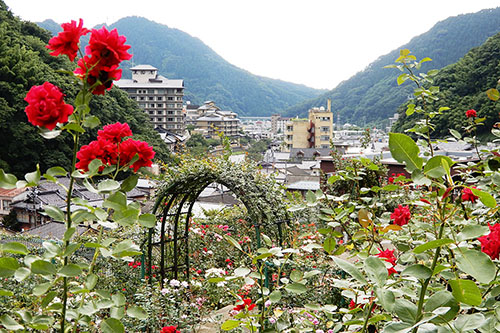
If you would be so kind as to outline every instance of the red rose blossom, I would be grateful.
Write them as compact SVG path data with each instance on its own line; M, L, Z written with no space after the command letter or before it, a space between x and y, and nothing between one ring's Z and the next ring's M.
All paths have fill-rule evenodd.
M492 225L488 224L490 230L490 234L482 236L478 238L481 244L481 251L486 254L489 255L492 260L499 259L500 253L500 222Z
M60 26L64 29L56 36L50 39L49 43L46 47L51 50L50 55L57 56L61 54L65 54L69 57L70 61L74 61L77 54L79 48L78 46L81 36L85 35L90 31L83 27L83 23L82 19L79 19L79 23L77 27L76 23L73 19L70 23L64 23Z
M411 214L408 206L404 206L398 205L398 206L391 215L390 217L393 221L394 219L394 224L401 226L406 225L410 219L411 218Z
M88 46L86 48L86 55L98 58L99 60L99 66L109 67L116 66L122 61L131 59L133 56L126 51L132 46L128 45L125 45L126 37L118 35L116 28L109 32L104 25L100 30L94 29L92 30Z
M477 113L476 110L472 109L468 110L466 112L466 117L469 118L477 117Z
M473 203L477 202L476 201L479 197L473 194L472 190L471 189L466 187L462 190L462 194L461 197L462 201L470 201ZM474 188L476 187L471 187Z
M242 310L246 307L248 311L250 311L257 305L253 304L252 305L252 300L247 298L248 299L243 299L243 303L238 305L232 309L236 311L240 311Z
M104 95L105 90L110 90L113 85L113 80L119 80L122 74L122 70L118 69L118 65L108 66L100 66L98 57L91 57L86 56L79 60L77 65L79 66L73 72L83 78L86 78L87 83L92 87L92 93L95 95ZM99 83L98 86L94 84Z
M128 124L124 123L117 122L117 123L104 126L103 129L98 131L98 137L102 138L109 141L113 143L121 143L122 139L128 136L132 136L132 133Z
M88 165L95 159L99 159L103 164L100 169L101 172L105 165L113 165L117 163L118 156L117 145L111 142L101 138L98 138L98 140L93 141L88 144L81 147L77 154L77 158L80 160L76 164L76 168L88 171Z
M46 81L43 85L31 87L24 100L29 103L25 110L29 122L34 125L47 128L48 130L52 130L56 127L57 123L63 123L68 121L68 116L73 113L73 106L65 103L63 99L64 95L58 87Z
M151 146L149 146L146 142L135 140L130 138L120 144L119 148L120 162L120 166L126 165L131 162L135 155L138 154L139 158L136 162L133 163L130 167L134 169L134 172L137 172L139 168L144 167L150 167L152 164L152 160L155 154Z
M177 326L166 326L162 328L161 333L181 333L179 332L181 331L177 330Z
M393 266L387 269L388 270L388 274L389 276L397 272L394 267L396 264L396 258L394 255L394 250L387 250L383 251L379 248L380 253L376 254L376 256L383 259L387 262L391 263Z

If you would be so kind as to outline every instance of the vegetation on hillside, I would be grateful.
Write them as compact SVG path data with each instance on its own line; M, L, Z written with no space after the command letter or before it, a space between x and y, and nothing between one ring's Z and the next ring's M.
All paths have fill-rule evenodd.
M409 85L401 89L393 78L397 71L384 69L385 65L392 63L394 59L398 57L399 49L410 49L418 59L428 55L434 60L424 65L423 70L439 69L456 62L472 48L481 45L489 37L500 31L500 8L483 10L477 13L455 16L439 22L429 31L412 39L409 43L396 49L388 54L380 57L363 70L347 80L342 82L334 89L314 99L307 101L288 109L285 114L289 116L305 115L310 108L325 105L328 98L332 99L332 107L336 117L339 112L341 123L354 123L360 125L370 124L387 125L387 119L397 112L398 107L411 96L413 87Z
M73 70L72 65L66 57L51 57L45 46L51 35L47 31L30 22L24 22L14 17L5 4L0 0L0 140L3 145L0 155L0 168L19 176L35 168L38 163L42 169L56 165L69 166L71 151L71 139L66 135L62 135L52 140L43 140L36 128L27 124L24 110L27 104L24 99L30 87L48 81L60 87L66 95L66 100L70 101L76 96L76 90L69 77L58 73L57 70ZM127 122L138 138L149 142L154 148L157 158L167 161L170 155L167 147L150 125L147 115L123 92L115 87L105 96L98 96L92 100L91 109L100 119L103 125L114 122ZM82 142L87 143L96 137L97 129L82 137Z
M447 112L436 116L433 120L435 127L433 138L443 138L450 135L449 128L461 132L466 123L466 111L470 109L476 110L479 117L486 118L483 126L478 126L478 134L483 136L489 134L493 126L499 119L500 105L489 99L486 93L488 89L497 87L500 76L500 33L488 39L482 46L470 50L465 56L456 63L448 66L443 69L435 76L433 85L440 87L440 92L436 96L440 99L433 103L432 108L437 110L441 107L451 107ZM413 127L420 115L416 113L410 116L406 116L407 103L399 108L400 117L393 129L401 132Z
M231 110L242 116L269 116L274 113L278 113L291 106L318 95L325 91L311 88L305 86L267 78L254 75L229 63L201 41L180 30L176 29L138 17L127 17L116 22L109 28L116 28L127 37L128 43L132 46L131 51L134 55L132 62L128 62L122 65L126 68L141 64L149 64L158 68L161 75L171 79L183 79L185 87L185 100L189 100L196 104L200 104L207 100L214 100L221 108ZM48 20L39 24L55 33L53 21ZM124 77L130 76L129 71L124 71Z

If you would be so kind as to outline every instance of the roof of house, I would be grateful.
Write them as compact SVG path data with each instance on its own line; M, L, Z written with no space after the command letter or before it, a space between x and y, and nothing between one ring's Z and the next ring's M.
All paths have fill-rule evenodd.
M140 83L135 81L131 79L123 79L115 81L115 85L121 88L140 88L144 87L153 88L184 88L184 81L181 79L168 79L161 75L157 75L155 79L149 79L149 82L145 83Z
M5 189L1 188L0 188L0 197L14 198L16 196L26 191L26 188Z
M135 66L131 68L129 69L131 70L158 70L158 69L150 65L146 64L142 64L140 65Z
M286 186L288 190L302 190L306 191L308 190L315 191L320 189L320 186L319 181L299 181L297 182L285 185Z
M66 229L65 223L52 221L35 227L25 231L23 233L47 239L55 239L62 240ZM79 236L90 228L82 226L76 226L76 232Z

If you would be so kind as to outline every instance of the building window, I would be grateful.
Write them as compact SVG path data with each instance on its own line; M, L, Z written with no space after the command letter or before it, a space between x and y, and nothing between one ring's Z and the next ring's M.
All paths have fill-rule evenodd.
M177 97L177 101L181 101L182 99L182 97Z
M155 100L153 99L155 98L150 96L148 99L151 101Z
M293 131L293 126L287 126L286 130L287 128L287 132L288 130L289 132Z
M166 98L170 101L174 100L174 97L168 97Z
M154 108L156 106L154 105L156 104L152 103L151 102L150 107Z
M9 210L10 206L10 201L6 200L2 200L3 210L6 211L4 210Z
M159 101L163 100L162 99L162 96L158 96L157 99Z
M174 121L174 118L167 118L167 121L172 122Z
M330 131L330 127L326 126L322 126L321 128L321 132L329 132Z
M164 113L160 110L158 111L157 112L158 115L162 115Z
M170 115L174 114L174 111L169 111L166 113Z
M163 107L163 104L162 103L158 103L157 106L157 107L161 107L159 108Z
M174 108L174 104L167 104L166 106L169 108Z
M328 136L322 136L320 137L321 141L329 141L330 139L330 137Z
M142 96L138 98L141 100L142 101L146 98Z
M149 113L149 114L153 115L151 114L154 114L154 111L150 110Z
M321 117L320 120L323 121L330 121L330 117Z

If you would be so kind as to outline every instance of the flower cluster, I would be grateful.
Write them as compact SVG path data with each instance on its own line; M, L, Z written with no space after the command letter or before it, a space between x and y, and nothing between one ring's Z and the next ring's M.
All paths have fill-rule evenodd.
M181 331L177 330L177 326L166 326L162 328L161 333L181 333L179 332Z
M392 184L393 182L394 184L395 179L401 176L405 176L405 174L404 173L400 173L396 174L397 173L392 173L390 177L388 177L388 183Z
M476 201L479 197L473 194L472 190L471 189L466 187L462 190L462 194L461 197L462 201L470 201L473 203L477 202ZM474 186L473 188L475 188Z
M88 171L89 164L95 159L99 159L102 163L101 170L106 166L117 165L121 167L131 163L137 154L138 158L130 166L136 173L140 167L150 167L152 164L152 160L155 154L152 148L146 142L130 139L123 141L124 137L133 135L127 123L122 124L118 122L117 123L104 126L102 130L98 131L98 135L97 140L93 141L87 145L82 146L77 155L79 162L76 163L76 167L81 170Z
M478 239L481 244L481 251L486 254L489 255L492 260L499 259L500 251L500 223L497 223L493 225L487 224L489 225L490 233L487 235L482 236Z
M411 217L411 214L408 206L404 206L398 205L398 206L390 216L391 220L394 220L394 224L401 226L408 224L409 221Z
M472 109L468 110L466 112L466 117L469 118L475 118L477 117L477 113L476 110Z
M125 45L126 37L118 35L117 29L109 31L103 26L100 30L92 29L88 46L85 49L85 56L79 59L75 73L90 86L92 93L98 95L103 95L105 90L111 89L114 80L120 79L122 74L122 70L118 68L122 61L131 59L132 55L128 53L129 45ZM72 62L78 53L80 38L90 31L84 27L81 18L77 27L75 20L68 23L62 24L63 31L49 41L47 48L54 51L49 54L56 56L61 55L67 55Z
M394 267L395 267L397 258L394 255L394 250L388 250L382 251L381 249L377 249L380 251L376 256L380 258L385 259L385 261L390 263L391 265L392 263L392 267L388 268L388 274L389 276L397 272Z

